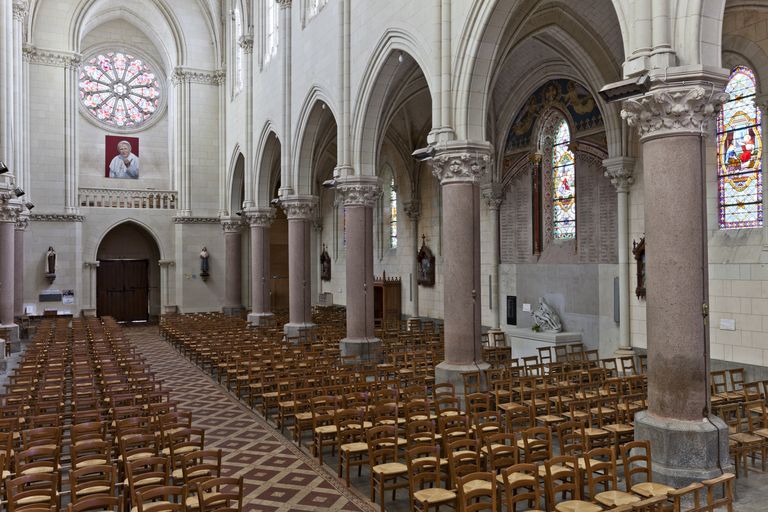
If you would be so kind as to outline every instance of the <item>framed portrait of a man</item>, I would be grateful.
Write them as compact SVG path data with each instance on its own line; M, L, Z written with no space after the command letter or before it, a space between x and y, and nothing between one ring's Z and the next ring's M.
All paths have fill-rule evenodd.
M105 138L105 177L109 178L128 179L138 179L140 166L139 155L139 138L135 137L113 136L107 135Z

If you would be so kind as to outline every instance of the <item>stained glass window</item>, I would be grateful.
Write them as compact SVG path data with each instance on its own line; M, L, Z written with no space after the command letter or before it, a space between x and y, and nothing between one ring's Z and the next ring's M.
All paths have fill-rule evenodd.
M570 138L570 131L566 120L562 119L555 125L552 156L553 213L553 235L555 239L570 239L575 237L576 217L575 177L574 154L569 150Z
M394 177L392 178L390 184L389 204L390 220L390 247L394 249L397 248L398 242L398 228L397 230L398 222L397 199L397 194Z
M149 119L158 109L162 93L158 79L147 61L120 51L112 51L97 54L81 66L79 77L79 91L81 102L93 117L103 123L112 127L131 128L138 127Z
M279 16L279 10L275 0L265 0L266 4L266 14L265 47L264 64L268 63L277 52L278 42Z
M718 174L719 190L719 225L721 229L760 227L763 223L762 182L761 158L762 154L761 113L755 103L756 81L753 71L746 67L740 66L733 69L725 91L729 95L729 99L723 106L718 116L717 135Z

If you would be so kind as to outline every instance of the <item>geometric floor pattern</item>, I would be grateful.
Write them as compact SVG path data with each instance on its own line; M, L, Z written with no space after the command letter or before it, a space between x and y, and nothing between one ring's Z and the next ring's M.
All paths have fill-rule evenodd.
M223 476L244 476L244 509L249 512L325 511L354 511L367 512L375 510L370 501L353 489L347 489L344 483L265 422L261 417L238 401L235 397L227 392L213 379L177 352L159 336L157 326L131 326L124 330L136 347L145 357L151 368L171 391L171 399L179 403L179 408L191 411L194 426L204 428L206 447L223 449Z

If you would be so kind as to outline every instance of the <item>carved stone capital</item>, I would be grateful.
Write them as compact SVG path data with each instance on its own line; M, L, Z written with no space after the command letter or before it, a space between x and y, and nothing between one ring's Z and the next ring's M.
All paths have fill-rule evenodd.
M222 217L220 220L224 233L239 233L243 227L243 223L240 217Z
M315 211L318 201L316 197L312 196L288 196L280 200L280 205L286 213L288 220L307 220L312 221L315 217Z
M420 212L421 200L412 200L403 203L403 207L404 211L409 218L414 221L418 221L420 217Z
M729 96L721 89L703 84L688 86L666 86L652 90L642 96L624 101L621 116L631 126L636 128L641 138L676 135L705 133L708 129L709 122Z
M33 221L54 222L82 222L86 219L83 215L73 214L31 214L29 219Z
M29 6L28 0L13 0L13 16L15 21L23 22L27 15Z
M245 54L252 54L254 42L254 38L252 34L247 34L240 37L238 41L238 45L242 48Z
M185 83L193 83L205 85L219 85L223 83L226 74L224 70L219 70L213 71L183 67L176 67L171 76L171 81L173 85L177 85Z
M292 0L276 0L277 3L281 9L290 8L292 3Z
M219 218L215 217L204 217L182 216L175 216L172 221L176 224L211 224L219 222Z
M605 177L610 179L615 188L616 186L617 192L627 192L634 181L633 172L634 174L635 159L627 157L615 157L603 160L602 164L606 169L604 173Z
M82 56L77 53L63 51L44 49L38 48L32 45L24 45L22 50L24 59L30 63L72 69L77 69L80 64Z
M175 260L165 259L161 260L159 260L158 263L160 267L165 267L167 268L176 266L175 265Z
M340 197L344 206L354 206L373 207L376 201L381 194L381 188L376 177L372 176L354 176L347 178L342 178L337 180L336 191Z
M15 231L25 231L28 226L29 220L29 215L25 213L19 213L15 225Z
M272 224L275 218L276 212L275 208L264 208L262 209L250 209L246 211L246 216L250 226L262 227L267 228Z
M481 188L481 194L490 211L497 211L500 207L503 201L503 186L498 183L492 183Z
M485 174L491 165L492 145L486 142L462 141L451 141L436 147L435 155L431 161L433 174L440 180L441 184L456 182L478 182Z
M97 261L87 261L83 263L84 267L90 269L95 269L99 267L101 262Z

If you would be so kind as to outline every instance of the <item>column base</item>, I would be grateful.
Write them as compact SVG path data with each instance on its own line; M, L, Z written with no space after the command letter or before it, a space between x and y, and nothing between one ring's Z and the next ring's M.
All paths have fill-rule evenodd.
M242 306L223 306L222 311L225 315L230 316L240 316L244 309Z
M249 313L247 317L247 321L249 325L254 327L265 326L274 324L274 314L270 312L265 312L261 313Z
M176 305L166 305L162 307L162 314L174 314L178 313L178 306Z
M286 339L296 344L297 344L303 341L309 341L314 337L312 332L317 325L313 323L288 323L284 325L284 331ZM307 340L301 339L306 336Z
M95 308L86 308L81 310L81 312L82 316L87 317L96 317L97 315L97 309Z
M377 361L380 357L381 339L372 337L370 338L345 338L340 341L340 348L341 356L355 356L355 360L349 362Z
M614 356L619 357L629 356L633 356L636 355L636 351L631 347L620 347L614 352Z
M466 364L455 364L444 361L435 366L435 383L450 383L454 385L456 395L462 404L465 393L464 390L464 381L461 373L482 370L484 371L490 369L490 364L483 362L474 362Z
M9 342L13 343L19 341L19 326L16 324L0 324L0 336L5 339L7 343Z
M651 446L653 480L679 489L693 482L713 478L725 472L734 472L734 467L729 458L728 443L729 428L720 418L711 415L700 421L685 421L655 416L643 410L635 414L635 440L650 440Z

